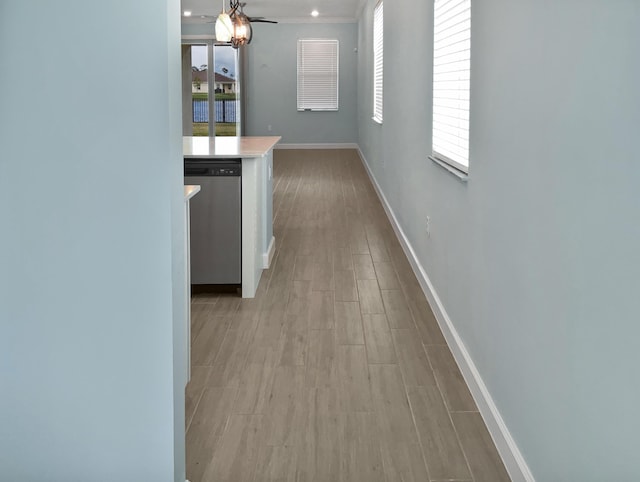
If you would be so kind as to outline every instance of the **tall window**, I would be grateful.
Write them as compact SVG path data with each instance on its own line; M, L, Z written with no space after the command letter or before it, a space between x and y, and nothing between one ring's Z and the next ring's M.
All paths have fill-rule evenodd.
M374 10L373 33L374 67L373 77L374 81L373 86L373 120L382 124L383 118L383 0L379 1Z
M469 160L469 116L470 94L470 52L471 0L435 0L434 15L433 108L433 156L464 172L468 172Z
M298 43L297 62L297 110L338 111L339 57L339 47L338 40L310 39L299 39Z
M239 68L239 51L226 44L215 44L213 40L185 41L182 48L183 102L183 135L192 136L233 136L240 135L241 107L241 100Z

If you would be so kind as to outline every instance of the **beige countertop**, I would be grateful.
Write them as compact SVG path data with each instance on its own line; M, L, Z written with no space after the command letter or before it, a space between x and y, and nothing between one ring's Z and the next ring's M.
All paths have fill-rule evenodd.
M282 138L278 136L258 137L243 136L241 137L207 137L185 136L183 139L183 152L184 158L227 158L231 157L240 158L254 158L261 157L268 153Z
M184 200L187 201L189 200L196 194L201 190L201 186L197 185L185 185L184 188Z

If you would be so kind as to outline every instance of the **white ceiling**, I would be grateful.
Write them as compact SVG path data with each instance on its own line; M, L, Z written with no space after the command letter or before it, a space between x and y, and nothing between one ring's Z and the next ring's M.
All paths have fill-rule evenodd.
M330 19L355 20L359 11L360 5L365 0L245 0L246 4L244 11L249 17L256 17L261 16L282 21L321 21ZM182 17L185 23L203 23L211 20L210 16L217 16L222 8L222 0L181 0L182 6L182 11L189 10L193 15L189 18ZM310 15L311 11L317 9L320 15L314 20ZM229 0L224 0L225 9L229 9ZM201 18L206 15L210 18Z

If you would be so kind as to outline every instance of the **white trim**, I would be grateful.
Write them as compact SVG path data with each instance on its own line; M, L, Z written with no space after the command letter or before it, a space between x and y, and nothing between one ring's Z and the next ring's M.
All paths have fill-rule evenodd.
M211 34L198 34L196 35L182 35L181 38L183 41L196 40L214 40L215 42L215 35Z
M279 143L273 149L359 149L358 143L300 143L292 144L294 143L287 144Z
M358 23L358 19L355 17L324 17L320 16L316 17L270 17L269 15L268 19L276 21L282 24L316 24L314 23L331 24Z
M382 190L376 180L360 148L358 148L358 153L396 234L433 311L438 323L478 407L481 415L486 425L509 474L514 482L536 482L528 466L510 433L482 378L446 310L397 219Z
M273 260L273 259L275 252L275 237L272 236L268 249L266 253L263 253L263 268L265 269L269 269Z

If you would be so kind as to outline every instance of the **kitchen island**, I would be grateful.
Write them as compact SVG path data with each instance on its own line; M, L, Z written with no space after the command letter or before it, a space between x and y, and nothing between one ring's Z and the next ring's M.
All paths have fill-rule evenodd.
M273 163L273 147L282 139L276 136L262 137L205 137L185 136L183 140L183 155L186 160L240 159L242 168L241 183L241 226L242 230L241 253L241 282L243 298L254 298L263 270L269 268L275 249L275 239L273 235L272 195Z

